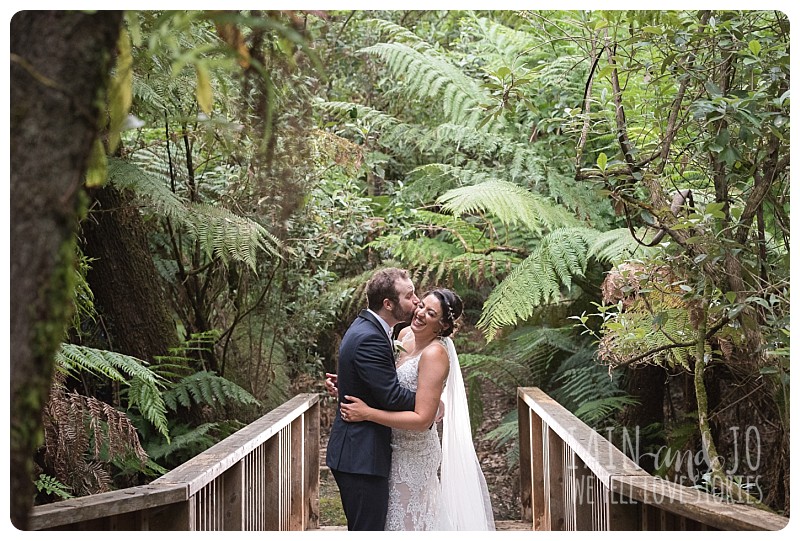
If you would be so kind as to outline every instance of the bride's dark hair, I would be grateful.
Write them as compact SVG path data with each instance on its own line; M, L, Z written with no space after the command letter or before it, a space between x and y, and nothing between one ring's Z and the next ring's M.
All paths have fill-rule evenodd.
M448 326L440 332L443 337L451 335L454 331L456 327L456 321L461 317L463 310L463 303L460 297L454 291L444 288L438 288L427 292L437 297L440 302L442 309L442 321Z

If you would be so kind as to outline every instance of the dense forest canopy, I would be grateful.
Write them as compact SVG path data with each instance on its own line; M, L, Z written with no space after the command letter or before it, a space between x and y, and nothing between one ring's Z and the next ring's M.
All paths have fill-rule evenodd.
M39 70L37 62L90 62L104 77L92 84L102 106L80 158L59 166L81 177L80 187L49 187L56 198L71 189L62 245L23 245L22 229L12 231L12 253L59 254L40 276L43 283L58 275L70 298L47 298L48 336L38 325L13 327L12 393L31 376L18 368L36 363L54 367L52 379L38 383L43 395L20 411L37 419L13 430L12 449L30 468L38 503L145 483L210 446L301 390L320 389L322 372L335 369L338 339L363 303L363 281L380 265L409 268L420 291L437 284L456 289L466 302L466 326L457 338L470 392L473 421L480 421L480 387L488 381L512 394L517 386L539 386L593 427L611 435L634 428L642 439L642 465L654 473L789 514L789 20L779 11L128 11L118 20L100 20L101 15L23 12L12 25L12 157L12 217L44 235L31 212L53 202L22 209L35 180L14 140L34 108L23 106L24 82L48 97L69 70ZM22 29L95 23L107 30L101 58L65 59L46 48L34 57ZM655 459L660 449L703 455L692 476L680 463ZM491 434L498 446L515 449L516 412ZM33 287L12 292L12 319L27 311ZM758 436L759 455L744 463L739 456L745 436ZM58 143L49 139L29 143L39 156ZM59 47L88 44L67 33ZM72 138L67 125L49 134ZM12 285L25 271L12 266Z

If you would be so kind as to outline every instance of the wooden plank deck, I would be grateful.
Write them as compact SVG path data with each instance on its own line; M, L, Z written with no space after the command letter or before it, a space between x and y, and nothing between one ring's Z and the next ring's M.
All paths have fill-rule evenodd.
M531 530L531 525L522 521L508 520L496 522L496 531L518 531ZM348 529L344 526L320 526L317 531L345 531Z

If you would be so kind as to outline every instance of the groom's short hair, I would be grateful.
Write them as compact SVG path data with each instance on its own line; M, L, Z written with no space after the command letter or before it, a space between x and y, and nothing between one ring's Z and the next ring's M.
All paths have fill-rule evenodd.
M368 307L372 310L376 312L381 309L384 299L388 299L395 303L399 302L398 292L396 286L396 282L401 279L410 279L406 270L393 267L388 267L376 271L367 283L366 288L366 292Z

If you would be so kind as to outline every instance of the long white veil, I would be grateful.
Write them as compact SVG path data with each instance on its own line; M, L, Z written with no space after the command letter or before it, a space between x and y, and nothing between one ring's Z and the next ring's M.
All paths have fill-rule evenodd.
M457 354L451 338L447 337L443 339L447 349L450 362L450 370L442 397L445 407L445 415L443 419L442 441L440 530L459 530L476 531L495 530L494 518L487 485L476 454L472 437L466 393Z

